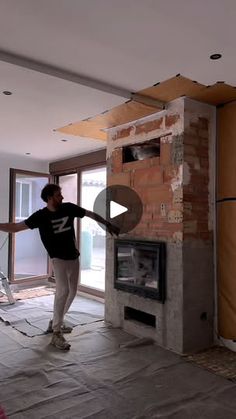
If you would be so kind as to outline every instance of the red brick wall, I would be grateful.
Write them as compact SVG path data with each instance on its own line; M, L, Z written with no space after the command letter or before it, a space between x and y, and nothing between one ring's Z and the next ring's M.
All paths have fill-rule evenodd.
M145 135L156 137L157 130L164 133L159 135L160 139L160 157L127 163L122 163L122 147L114 148L110 160L110 169L108 179L108 185L118 184L132 187L139 195L143 203L143 216L140 223L130 234L142 237L169 240L181 240L185 238L191 238L207 240L212 240L212 233L209 229L208 223L209 209L209 123L207 119L202 117L195 118L186 128L183 135L171 135L171 130L181 117L176 114L167 115L156 120L134 125L124 128L118 129L113 136L113 143L124 138L127 144L135 144L142 137L143 142ZM181 171L183 163L187 181L182 184ZM169 134L165 135L166 130Z
M110 169L108 177L108 186L117 184L129 186L137 192L143 203L143 215L140 223L129 235L149 238L162 239L166 241L171 240L181 239L183 230L182 217L182 199L181 186L174 191L173 185L177 182L181 183L179 167L180 169L180 163L176 162L175 143L179 141L180 136L170 134L166 135L162 134L160 136L160 157L127 163L122 163L122 146L113 150L110 160ZM113 141L125 138L127 143L132 144L136 143L141 136L145 142L144 135L148 133L149 139L153 131L153 137L158 137L156 133L158 129L164 128L170 132L172 127L179 121L180 116L176 114L167 116L151 121L119 130L117 130L113 136Z

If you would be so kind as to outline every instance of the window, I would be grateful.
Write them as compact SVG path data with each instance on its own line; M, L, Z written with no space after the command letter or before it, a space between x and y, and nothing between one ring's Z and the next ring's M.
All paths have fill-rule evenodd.
M16 220L19 221L28 218L32 211L32 183L29 181L25 181L17 180L16 183Z
M38 229L28 229L23 232L16 234L9 235L9 258L8 275L11 283L18 282L22 282L43 279L49 277L49 270L48 257L44 247L39 237ZM49 182L49 175L44 173L34 172L10 168L10 201L9 222L22 222L42 206L41 191L45 184Z

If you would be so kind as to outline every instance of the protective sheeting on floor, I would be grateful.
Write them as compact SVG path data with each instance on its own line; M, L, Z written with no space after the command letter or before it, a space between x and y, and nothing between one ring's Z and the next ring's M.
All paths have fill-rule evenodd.
M68 419L72 418L87 419L143 419L147 418L204 419L232 419L236 417L236 384L187 362L181 357L154 344L149 340L139 345L137 339L121 330L110 327L101 322L75 327L71 335L66 336L72 345L70 352L65 353L50 346L51 335L28 337L9 326L0 322L0 404L4 407L9 418L16 419L41 419L46 418ZM83 311L87 310L84 304Z
M47 296L17 301L13 306L5 303L0 304L0 319L17 330L25 335L30 337L42 335L44 334L48 326L49 321L52 317L54 295ZM104 306L102 303L83 298L77 296L74 301L65 319L66 324L72 327L78 326L100 321L104 318Z

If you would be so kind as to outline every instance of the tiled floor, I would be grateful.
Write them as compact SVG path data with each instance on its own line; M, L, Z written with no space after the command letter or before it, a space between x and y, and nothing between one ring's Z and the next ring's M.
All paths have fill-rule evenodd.
M227 378L231 380L236 381L236 353L223 346L217 346L207 350L199 352L199 353L187 356L186 359L197 364L198 365L206 369L223 377Z

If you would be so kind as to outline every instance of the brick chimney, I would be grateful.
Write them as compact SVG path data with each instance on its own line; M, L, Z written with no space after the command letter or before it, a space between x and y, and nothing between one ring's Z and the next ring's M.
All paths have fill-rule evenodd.
M150 337L162 346L180 353L184 353L209 347L213 341L213 313L214 291L213 247L214 156L215 130L215 108L211 106L185 98L180 98L168 104L168 109L137 121L109 130L107 153L108 185L125 185L135 190L141 198L143 205L143 217L134 230L127 233L123 237L165 242L167 247L166 272L166 300L164 304L154 299L140 297L114 288L114 238L107 238L107 255L105 303L105 320L140 337ZM155 139L160 143L160 155L130 162L124 162L124 148L130 145L143 143ZM155 316L155 328L138 322L126 319L124 314L126 307Z

